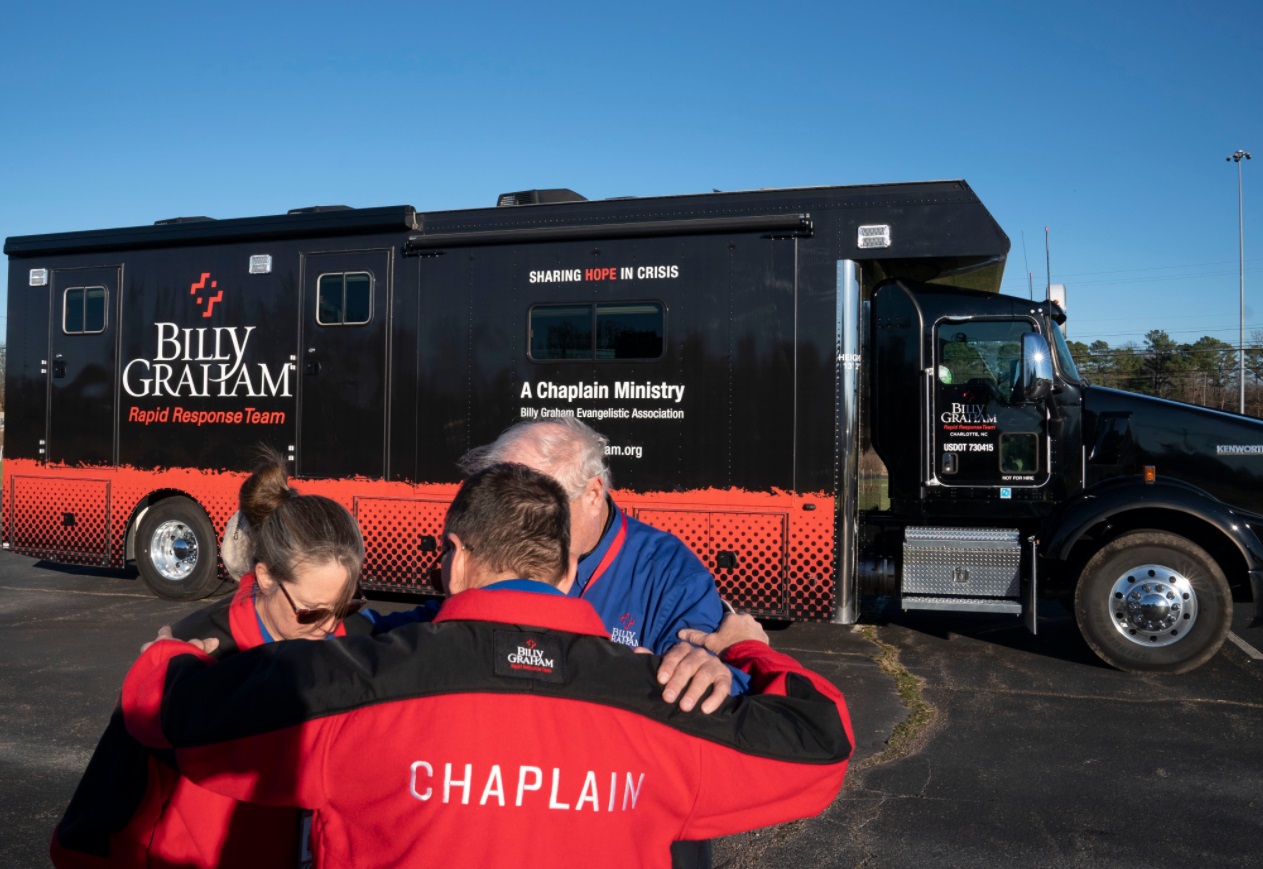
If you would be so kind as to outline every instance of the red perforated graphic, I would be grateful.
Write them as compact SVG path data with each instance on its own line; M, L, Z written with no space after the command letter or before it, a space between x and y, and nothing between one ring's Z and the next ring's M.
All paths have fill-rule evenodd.
M679 536L715 575L720 592L737 609L761 615L808 621L832 618L834 584L833 557L834 546L833 499L826 496L709 490L683 493L616 494L619 504L639 519ZM729 553L735 564L730 568L719 566L720 553Z
M786 543L787 516L782 514L736 513L714 513L711 520L711 559L708 563L719 584L721 594L741 609L754 612L785 613ZM719 567L717 555L721 552L735 554L734 567Z
M8 475L11 500L22 505L21 510L15 513L12 540L14 549L38 557L56 557L62 562L76 564L105 565L109 563L108 519L110 498L110 485L107 481L69 478L42 480L37 477Z
M785 616L786 529L787 517L782 513L757 513L673 511L641 508L638 516L642 521L673 533L686 543L714 575L721 595L739 611Z
M795 620L827 620L832 614L834 595L834 500L826 495L730 490L704 490L680 493L614 493L615 500L630 514L678 535L716 575L721 593L740 610ZM183 468L143 471L132 468L64 468L26 459L5 459L4 534L14 551L64 562L124 566L127 535L136 516L149 500L179 494L201 504L219 535L237 505L237 491L246 474ZM329 496L355 514L364 532L367 554L364 581L367 588L432 594L431 573L439 554L443 515L458 486L350 479L346 480L295 480L299 492ZM735 567L723 569L716 564L721 553L733 553Z
M442 590L434 573L439 565L443 524L448 504L444 501L427 501L360 497L356 499L355 514L366 540L374 543L367 547L364 569L367 584L370 588L400 590Z
M66 468L24 459L5 460L4 514L5 536L14 552L66 562L119 567L125 566L127 536L135 519L150 499L181 494L200 504L220 537L228 518L236 511L238 491L247 474L239 472L215 472L184 468L144 471L131 468ZM350 480L294 480L293 485L300 493L323 495L341 503L359 519L364 530L367 558L364 585L369 588L405 589L419 593L432 593L430 572L438 553L408 550L409 545L419 549L424 535L440 535L443 513L458 487L453 484L420 486L403 483L354 479ZM77 510L74 527L63 529L63 511ZM108 497L93 502L93 492L108 492ZM87 511L83 505L100 504ZM84 541L97 543L93 550Z

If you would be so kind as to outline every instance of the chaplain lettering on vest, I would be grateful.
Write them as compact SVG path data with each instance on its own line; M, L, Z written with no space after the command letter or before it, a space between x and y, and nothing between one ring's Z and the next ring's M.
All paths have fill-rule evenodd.
M260 646L214 664L192 644L157 641L141 656L125 681L122 704L127 729L144 744L169 751L182 776L237 799L315 810L313 848L317 866L490 866L522 861L557 866L669 866L672 839L706 839L816 814L836 799L854 742L844 700L834 685L769 647L761 628L748 616L731 617L714 633L686 631L686 638L747 675L752 693L723 700L709 715L661 702L657 658L612 641L591 603L565 594L573 582L568 494L551 479L518 464L497 464L466 480L448 512L442 570L450 596L433 622L405 625L380 636Z

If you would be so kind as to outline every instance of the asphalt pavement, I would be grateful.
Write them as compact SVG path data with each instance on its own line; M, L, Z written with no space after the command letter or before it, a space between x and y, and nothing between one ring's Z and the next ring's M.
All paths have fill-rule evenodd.
M848 697L858 746L840 799L817 818L716 841L716 867L1106 866L1111 867L1258 866L1263 833L1263 664L1250 653L1263 647L1263 627L1251 626L1247 607L1238 605L1233 642L1205 667L1181 677L1132 676L1099 664L1064 611L1050 604L1041 617L1039 636L1031 636L1016 619L875 611L858 627L800 623L772 634L773 643L837 683ZM155 630L203 604L158 601L131 572L65 569L0 552L0 774L4 797L0 802L0 867L47 866L47 842L108 719L126 669Z
M1263 662L1250 654L1263 647L1263 627L1251 626L1251 607L1238 603L1232 631L1240 643L1230 643L1203 668L1182 676L1136 676L1115 671L1100 663L1077 632L1071 616L1055 604L1047 604L1035 637L1019 622L1000 617L893 612L874 618L875 641L898 652L899 668L913 676L933 719L911 738L911 750L897 759L857 757L840 799L822 815L779 830L736 836L719 844L727 866L950 867L1258 867L1263 862ZM847 661L828 666L843 629L824 625L794 625L776 644L834 678L858 714L877 700L876 685Z

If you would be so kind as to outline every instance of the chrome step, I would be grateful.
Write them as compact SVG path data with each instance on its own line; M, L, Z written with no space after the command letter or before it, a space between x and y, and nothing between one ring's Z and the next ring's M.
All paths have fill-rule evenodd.
M957 596L950 597L906 594L900 599L903 610L927 610L996 613L1022 614L1021 601L992 598L977 598Z

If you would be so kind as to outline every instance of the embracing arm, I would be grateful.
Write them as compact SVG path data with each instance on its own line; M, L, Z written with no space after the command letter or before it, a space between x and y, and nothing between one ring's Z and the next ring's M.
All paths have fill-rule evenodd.
M297 679L280 644L253 649L209 666L213 659L188 643L165 641L154 643L133 666L124 682L121 703L125 724L132 737L150 748L173 748L179 772L201 786L236 800L317 809L327 801L323 786L321 744L342 721L338 715L307 722Z
M687 839L712 837L818 814L834 801L842 785L855 741L843 695L831 682L756 639L744 639L724 649L723 660L751 674L753 695L739 698L723 712L732 732L730 747L708 741L702 744L698 800L683 834Z
M371 609L367 609L345 620L348 634L365 634L378 635L411 624L432 622L438 613L443 599L431 599L410 610L384 613ZM367 623L367 630L362 623Z
M678 542L662 570L670 578L651 620L656 630L644 639L644 645L655 653L664 656L663 666L659 671L659 681L664 687L664 701L677 702L687 712L701 702L702 712L711 713L727 696L745 694L749 689L749 679L741 669L728 666L685 637L686 633L703 634L716 631L724 618L726 606L719 596L714 579L694 554Z

